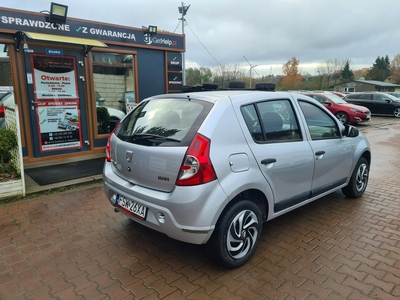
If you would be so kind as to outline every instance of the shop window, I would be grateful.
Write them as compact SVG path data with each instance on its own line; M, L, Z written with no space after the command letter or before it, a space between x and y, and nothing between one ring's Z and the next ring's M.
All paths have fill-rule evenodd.
M0 86L3 87L7 87L7 88L8 89L12 87L12 80L10 62L9 53L9 49L8 45L0 43ZM1 89L7 89L3 88Z
M14 98L12 94L13 90L11 70L10 62L9 53L8 54L9 49L8 45L0 43L0 128L5 127L5 112L4 108L5 104L11 104L14 102Z
M96 103L96 109L98 130L98 134L105 134L110 133L118 122L125 116L126 110L126 101L135 103L135 96L134 59L133 55L99 52L92 52L93 65L94 91Z

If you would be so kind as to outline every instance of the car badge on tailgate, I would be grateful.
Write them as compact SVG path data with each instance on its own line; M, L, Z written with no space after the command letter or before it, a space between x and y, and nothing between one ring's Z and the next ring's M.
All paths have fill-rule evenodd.
M133 153L132 151L126 151L126 160L127 162L131 162L132 161Z

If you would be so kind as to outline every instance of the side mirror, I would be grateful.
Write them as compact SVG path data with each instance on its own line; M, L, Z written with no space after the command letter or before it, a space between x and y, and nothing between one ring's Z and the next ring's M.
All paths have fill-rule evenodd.
M329 101L327 101L323 104L330 106L332 106L332 103Z
M345 125L345 127L342 133L343 133L343 136L352 137L357 137L359 135L359 131L358 128L355 127L351 125Z

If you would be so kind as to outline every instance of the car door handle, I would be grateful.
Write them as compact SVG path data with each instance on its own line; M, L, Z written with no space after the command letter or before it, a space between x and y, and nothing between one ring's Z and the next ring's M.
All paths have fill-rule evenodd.
M318 151L314 154L317 156L319 156L325 154L325 151Z
M261 161L261 164L266 165L271 163L275 163L276 161L276 159L272 158L269 158L265 159Z

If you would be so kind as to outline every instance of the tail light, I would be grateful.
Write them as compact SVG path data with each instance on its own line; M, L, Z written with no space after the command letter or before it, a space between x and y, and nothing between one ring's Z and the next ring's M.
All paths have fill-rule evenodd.
M106 160L107 162L111 162L111 141L110 141L112 136L119 126L120 125L120 121L119 123L117 123L115 127L111 133L107 141L107 144L105 149L106 155Z
M199 134L197 134L194 138L188 149L184 160L181 166L178 178L175 185L183 186L200 185L214 180L217 178L212 164L209 156L210 148L210 143L211 143L209 139Z
M1 104L0 107L0 117L3 118L5 117L4 104Z

